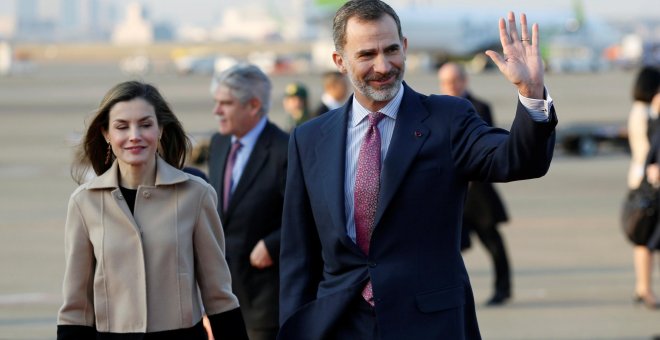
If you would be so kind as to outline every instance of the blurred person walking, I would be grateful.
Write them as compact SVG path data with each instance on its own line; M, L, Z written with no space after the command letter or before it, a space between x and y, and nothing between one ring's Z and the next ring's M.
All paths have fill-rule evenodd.
M134 81L119 83L107 92L87 129L72 169L73 178L81 184L90 165L97 176L79 186L70 197L65 228L65 253L66 265L63 288L64 302L58 313L57 339L175 339L208 339L202 321L203 312L208 313L211 326L217 334L233 339L247 339L237 297L232 293L230 273L224 255L225 246L221 223L216 210L217 197L212 187L196 176L181 172L190 143L179 121L157 89L151 85Z
M506 249L503 238L498 229L498 224L508 221L507 213L503 203L493 184L486 182L474 181L469 183L463 215L463 227L461 243L463 250L469 248L471 233L475 232L490 256L494 267L494 293L485 304L489 306L495 306L503 304L511 297L511 272ZM464 98L471 102L477 112L488 126L494 126L490 105L482 100L475 98L468 89L468 76L463 66L457 63L448 62L438 69L438 76L440 91L444 94Z
M321 101L314 112L313 116L316 117L328 111L336 109L343 105L349 93L349 85L345 75L337 71L327 71L322 76L323 92L321 96Z
M240 303L250 340L275 339L278 331L279 264L280 238L287 160L288 135L268 120L272 87L270 79L256 66L248 64L239 64L213 77L212 92L216 104L213 113L218 122L218 131L212 137L208 154L209 176L212 185L221 196L217 208L223 223L227 247L226 254L233 281L233 287Z
M651 102L660 89L660 72L656 67L645 66L638 72L632 90L633 103L628 118L628 135L631 154L631 160L627 178L628 188L633 189L638 188L644 178L645 166L650 149L650 138L654 132L655 121L658 117L658 112L651 109ZM633 252L635 275L635 281L634 300L650 308L656 309L657 299L653 291L652 284L653 252L647 247L648 238L643 240L632 240L634 245Z

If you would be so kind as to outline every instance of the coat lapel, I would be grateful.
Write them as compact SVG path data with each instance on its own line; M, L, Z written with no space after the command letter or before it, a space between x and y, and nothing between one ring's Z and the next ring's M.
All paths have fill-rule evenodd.
M222 210L223 205L224 179L224 170L230 150L231 138L228 136L219 136L214 142L218 146L211 149L221 150L219 156L220 157L210 157L210 162L214 163L209 165L209 169L215 169L213 173L209 173L209 180L217 193L218 199L218 211L224 222L225 214Z
M404 96L400 105L393 134L381 173L381 186L379 196L379 201L375 219L375 225L377 226L386 208L396 192L413 160L428 137L430 132L429 128L423 124L423 120L430 114L422 104L418 96L420 95L404 84L405 89Z
M261 133L252 151L234 191L232 194L226 214L227 218L230 216L233 210L245 195L266 163L270 155L269 150L272 138L272 127L269 121ZM227 157L225 155L225 163Z
M322 182L329 213L339 238L344 245L359 252L359 250L355 244L346 233L346 222L344 201L344 197L346 142L347 126L351 100L349 99L344 107L333 113L330 119L321 126L321 135L315 150L319 177Z

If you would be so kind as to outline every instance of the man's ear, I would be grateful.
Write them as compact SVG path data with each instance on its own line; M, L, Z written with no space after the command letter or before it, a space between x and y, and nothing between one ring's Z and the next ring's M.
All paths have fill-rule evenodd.
M339 72L346 74L346 69L344 65L344 60L342 54L336 51L334 51L332 57L335 64Z
M406 37L404 35L402 43L403 47L404 61L406 58L407 54L408 42Z
M248 101L248 105L250 110L250 114L253 115L258 115L262 107L261 101L258 98L254 97Z

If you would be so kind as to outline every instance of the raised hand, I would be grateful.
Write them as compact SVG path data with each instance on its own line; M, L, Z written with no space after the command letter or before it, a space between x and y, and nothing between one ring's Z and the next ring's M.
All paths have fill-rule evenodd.
M485 52L493 61L505 77L517 87L520 94L526 97L536 99L543 99L544 83L544 75L543 62L540 54L539 41L539 31L538 24L533 24L531 39L529 35L526 16L523 12L520 17L521 27L521 33L519 34L517 29L515 16L513 12L509 12L508 17L508 30L504 18L499 19L499 32L504 56L491 50Z

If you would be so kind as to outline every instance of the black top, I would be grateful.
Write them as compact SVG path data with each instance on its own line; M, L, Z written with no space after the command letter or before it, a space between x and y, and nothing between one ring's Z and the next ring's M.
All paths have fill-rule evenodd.
M120 189L124 198L126 201L132 214L134 214L134 209L137 192L137 189L131 189L125 188L120 186Z

